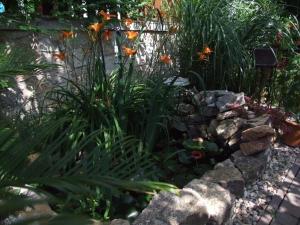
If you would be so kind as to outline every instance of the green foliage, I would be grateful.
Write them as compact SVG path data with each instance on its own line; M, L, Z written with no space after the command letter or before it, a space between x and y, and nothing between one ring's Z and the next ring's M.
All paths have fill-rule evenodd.
M206 141L200 142L196 140L188 139L183 142L183 147L188 150L191 151L198 151L206 153L206 155L211 157L214 156L222 154L223 150L219 148L217 144L213 142Z
M7 7L8 12L11 14L18 14L19 16L23 16L30 19L41 14L44 14L48 16L53 16L59 18L73 18L82 19L84 14L86 14L90 20L96 17L96 11L109 9L109 11L114 13L119 12L124 16L129 16L133 18L141 17L142 11L146 6L153 4L151 0L112 0L108 1L102 0L88 0L84 2L77 0L63 0L59 1L47 0L26 0L26 4L22 2L24 1L16 0L14 1L4 1L4 3Z
M225 0L212 1L206 0L202 1L194 0L190 1L184 0L182 1L178 1L174 12L176 21L179 27L176 43L179 48L179 53L180 60L181 72L184 76L191 70L199 73L203 78L208 89L210 88L225 87L230 81L230 77L226 73L228 68L235 68L237 64L241 67L245 66L245 57L241 51L242 47L238 39L236 32L232 27L232 24L230 16L231 11L229 6L229 2ZM209 58L209 62L204 60L200 61L197 53L201 53L205 46L210 47L214 52L213 57Z
M191 139L188 139L183 142L183 147L189 150L200 150L198 151L204 150L204 148L203 143L199 142L200 141L195 141Z
M2 44L0 44L0 90L12 86L14 82L12 81L14 75L28 75L38 71L52 67L55 67L55 65L52 65L41 62L39 64L36 60L32 51L24 48L20 49L16 47Z
M274 103L276 103L280 106L283 106L285 109L295 113L299 113L300 111L299 101L300 97L300 58L299 54L290 57L289 62L287 66L277 71L274 78L273 87L274 90L272 98Z
M30 115L23 120L16 124L16 139L6 148L1 151L0 158L3 162L0 167L1 188L4 192L10 186L22 187L30 185L34 191L43 192L60 213L76 213L88 215L94 218L109 219L115 212L115 207L120 203L120 199L124 192L134 192L153 193L158 190L176 190L174 186L163 183L144 181L154 177L155 172L151 152L158 136L167 135L160 130L166 130L168 119L173 109L174 96L177 91L173 86L163 84L166 77L157 71L149 76L134 68L134 58L124 58L119 50L119 68L110 74L106 73L101 39L102 31L93 37L97 40L91 42L90 52L84 60L88 65L79 77L75 75L79 72L71 69L69 79L49 92L45 98L45 103L41 108L41 114L35 118ZM71 41L67 40L66 49L71 56ZM9 199L4 199L5 203L2 209L3 211ZM118 41L121 50L122 38ZM16 204L17 208L21 206Z
M282 3L285 4L286 7L289 11L295 15L298 15L299 18L300 14L300 2L297 0L283 0Z
M295 18L285 16L283 9L280 5L273 1L269 0L243 1L239 0L219 0L213 1L205 0L201 1L197 0L183 0L176 3L172 13L179 28L175 43L179 46L178 56L180 60L181 73L186 76L192 75L188 72L192 70L200 74L204 81L207 89L229 89L235 91L248 91L252 85L256 78L254 72L252 52L254 48L259 47L272 46L275 42L277 33L280 33L282 43L289 49L295 48L294 39L296 33L299 37L296 26L293 32L287 24L293 23L298 24ZM198 54L202 52L206 46L212 49L213 53L205 59L200 60ZM253 89L249 93L253 93Z

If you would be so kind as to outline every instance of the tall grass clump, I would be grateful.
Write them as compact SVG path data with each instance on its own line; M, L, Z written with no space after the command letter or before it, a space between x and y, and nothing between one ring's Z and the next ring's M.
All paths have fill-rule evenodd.
M174 23L178 30L175 40L176 45L178 45L178 51L177 55L179 59L180 71L183 76L191 76L190 70L198 73L203 79L208 89L228 89L234 91L244 91L248 94L254 93L251 88L256 78L253 57L253 52L254 48L263 47L272 47L276 40L276 36L279 32L289 48L292 49L296 46L293 41L291 31L285 26L289 23L295 23L295 18L288 16L281 5L276 2L268 0L243 1L239 0L218 0L214 1L204 0L183 0L181 1L174 1L171 5L170 12L174 19ZM209 48L209 54L205 54Z

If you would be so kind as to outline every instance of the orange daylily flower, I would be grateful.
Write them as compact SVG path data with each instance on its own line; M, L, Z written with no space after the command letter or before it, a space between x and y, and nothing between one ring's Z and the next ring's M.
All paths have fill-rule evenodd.
M160 61L161 61L166 64L170 64L172 61L170 55L161 55L160 57Z
M112 17L116 17L116 15L113 15L108 12L104 12L102 9L99 14L102 16L105 21L107 21L111 20Z
M60 35L61 39L64 39L62 40L72 38L74 37L74 32L70 31L62 31Z
M174 34L178 31L177 27L173 26L172 25L169 29L169 34Z
M199 56L199 60L202 61L208 61L207 55L205 53L201 52L200 52L196 54L200 55Z
M111 39L112 33L111 31L107 30L105 30L103 36L104 34L104 38L107 42L108 41Z
M53 56L55 59L60 59L58 60L64 61L66 58L66 54L64 52L60 52L58 53L54 53Z
M127 31L126 34L128 39L130 40L134 40L138 37L139 33L140 32L132 31Z
M167 14L166 12L158 9L161 17L164 18L166 18Z
M124 19L124 23L127 27L131 25L133 22L133 20L129 18L125 18L127 19Z
M88 28L92 31L96 32L97 33L103 28L104 24L102 23L96 22L98 23L91 24Z
M203 52L204 54L209 55L213 52L208 46L205 46Z
M124 52L126 56L134 56L137 52L137 50L126 47L123 47Z

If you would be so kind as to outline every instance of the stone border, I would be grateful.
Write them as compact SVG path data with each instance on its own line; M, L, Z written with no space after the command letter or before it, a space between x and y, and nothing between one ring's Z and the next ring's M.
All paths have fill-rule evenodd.
M232 224L231 218L233 205L236 198L240 198L244 196L244 192L245 184L261 176L269 160L271 149L267 150L252 156L244 156L240 150L236 152L228 159L215 165L214 169L206 172L200 179L194 179L182 188L177 195L170 192L161 192L154 196L150 203L141 213L132 225L227 225ZM29 215L37 215L41 214L56 215L46 203L42 205L35 206L33 211ZM93 221L92 225L130 225L129 221L125 220L117 219L107 223L103 223L99 221ZM23 213L22 218L27 217Z
M252 156L245 156L239 151L235 152L230 158L216 165L213 170L207 172L199 179L194 179L180 190L178 195L166 192L161 192L154 197L148 206L142 212L133 223L133 225L209 225L216 225L231 224L230 218L232 213L232 209L235 198L243 197L245 184L257 179L263 173L270 158L271 148Z

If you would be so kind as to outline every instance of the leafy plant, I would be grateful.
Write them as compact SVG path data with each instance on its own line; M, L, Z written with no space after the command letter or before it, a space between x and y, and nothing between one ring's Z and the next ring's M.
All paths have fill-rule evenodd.
M230 68L234 69L238 66L242 69L245 65L245 57L244 52L241 51L242 47L239 41L236 31L232 29L231 8L228 0L209 1L207 0L201 1L195 0L191 1L178 1L175 5L173 13L175 17L176 24L178 24L179 29L176 42L179 48L178 55L180 59L181 73L186 76L188 71L192 70L199 73L203 78L207 89L229 86L229 84L233 75L229 73L228 69ZM209 57L201 54L206 47L208 47L214 52Z
M279 32L281 36L281 41L288 49L294 49L295 46L293 42L294 32L298 33L296 26L294 31L288 28L287 24L297 24L294 18L285 15L284 11L280 5L273 1L267 0L246 1L236 0L221 0L213 1L205 0L201 1L197 0L185 0L181 1L175 1L174 7L170 9L178 30L175 40L176 45L178 45L178 53L181 75L193 77L190 70L197 72L203 79L207 89L229 89L233 91L244 91L248 93L255 93L251 87L255 87L256 77L252 54L253 49L257 47L272 46Z
M80 19L89 18L90 21L96 18L96 12L102 10L108 10L114 13L118 12L125 16L129 16L133 18L141 17L143 9L147 6L152 4L152 0L122 0L124 1L116 0L104 1L88 0L84 2L76 0L64 0L60 1L44 0L27 0L25 5L23 1L18 0L10 1L4 0L4 4L5 4L10 14L17 14L19 17L22 16L30 20L35 17L40 15L53 16L60 18L67 18Z
M91 44L87 55L83 61L88 63L80 73L72 67L73 54L71 44L73 35L65 35L65 51L54 55L71 67L71 71L68 78L64 78L65 82L52 90L45 96L45 103L40 109L41 114L34 119L27 117L18 125L17 133L18 137L9 151L2 151L0 158L5 162L1 166L1 187L5 190L11 186L23 187L27 185L32 185L34 190L45 192L49 198L56 210L62 213L71 212L86 214L95 218L108 219L114 214L114 206L121 195L121 190L152 193L157 190L169 190L176 187L162 183L143 181L154 177L153 163L151 154L158 135L165 133L159 132L159 128L166 130L168 119L174 107L176 88L171 85L164 84L167 75L162 75L156 71L146 74L134 67L134 53L130 56L122 56L122 46L125 41L123 37L118 37L117 41L119 52L119 67L109 75L106 71L102 39L105 30L90 29ZM133 49L138 49L138 42L132 42L129 46ZM36 156L33 162L28 162L28 156ZM10 159L15 157L14 164Z
M31 51L27 49L20 49L13 46L6 46L2 43L0 46L0 90L9 87L13 86L13 81L14 75L28 75L36 71L52 67L56 66L44 63L37 63L35 58Z
M274 90L272 98L274 104L276 104L280 107L284 107L288 111L296 113L300 112L299 103L298 105L298 100L300 96L299 90L300 86L300 76L299 72L300 60L299 54L291 55L287 62L286 66L278 69L275 75L273 85Z
M0 156L2 163L0 169L1 178L0 181L0 191L2 198L0 209L1 214L13 212L33 203L48 201L61 204L63 202L62 212L67 212L71 209L75 210L76 202L81 201L88 197L97 200L100 205L99 209L104 213L106 205L111 201L109 196L118 196L121 194L120 190L127 190L152 193L154 190L174 188L172 185L166 185L162 183L152 182L136 181L146 176L147 169L151 168L152 164L147 155L137 149L139 145L136 140L130 137L121 139L108 149L105 145L98 144L98 136L102 131L96 131L73 144L72 148L64 152L63 143L66 147L68 143L72 142L72 134L70 128L65 130L65 133L61 133L59 137L41 148L39 141L49 138L49 134L56 126L60 126L62 121L51 121L51 125L47 123L42 124L39 128L38 132L33 133L33 136L26 139L25 140L22 133L16 133L12 130L8 128L2 128ZM19 187L28 188L42 195L46 197L38 201L15 196L11 203L12 194L9 187ZM96 195L100 192L107 201L102 202ZM73 126L79 131L83 129L77 122ZM49 218L39 218L51 220L61 216L64 214ZM29 160L30 156L34 156L34 160ZM11 202L9 211L7 207L9 202ZM90 151L84 151L87 147ZM6 196L5 193L11 193Z

